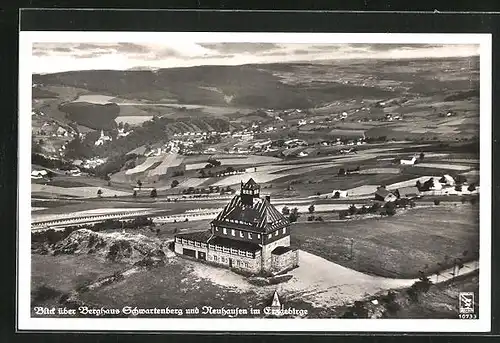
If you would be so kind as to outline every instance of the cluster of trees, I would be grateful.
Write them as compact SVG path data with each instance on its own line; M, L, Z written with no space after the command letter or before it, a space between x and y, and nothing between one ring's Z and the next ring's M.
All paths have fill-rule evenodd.
M307 221L317 221L322 222L324 221L322 217L320 216L311 216L313 215L307 217Z
M298 209L296 207L290 210L287 206L284 206L282 210L283 215L288 216L289 221L292 223L297 221L300 216Z
M349 215L364 214L371 213L375 213L380 210L381 207L379 203L375 202L377 203L372 204L371 206L367 207L364 205L360 208L359 209L353 204L347 209L349 210L344 210L339 212L339 219L344 219Z
M205 168L208 168L217 167L221 165L221 163L220 161L213 158L209 158L207 162L208 162L206 166L205 164Z
M417 179L416 186L419 191L428 191L434 187L434 179L432 178L430 178L422 184L419 179L418 181Z
M374 137L366 137L365 140L366 143L370 143L385 142L387 141L387 136L378 136Z
M47 158L44 156L40 154L36 153L32 153L32 164L37 165L44 167L49 168L64 170L69 170L74 169L74 167L70 162L59 159L55 159ZM53 174L52 172L49 173Z
M111 174L118 173L129 160L128 156L122 155L115 155L107 160L106 162L96 167L94 171L95 176L105 179L107 177Z
M353 204L346 210L339 212L339 219L345 219L349 214L350 216L355 215L372 214L377 213L383 216L393 216L396 212L396 208L405 208L409 206L413 208L415 206L415 202L405 198L401 198L393 202L387 202L382 206L377 201L370 206L363 205L362 207L358 208Z
M214 172L210 169L214 167L210 167L207 172L206 167L203 169L199 169L200 177L200 178L213 177L218 177L223 176L226 174L236 172L241 173L245 172L245 169L243 168L236 169L231 166L229 166L223 170L218 171ZM207 166L209 165L208 163Z
M233 194L237 191L235 190L229 186L225 187L213 186L211 186L207 188L198 188L190 187L186 189L182 190L182 194L207 194L218 193L221 195L228 193Z

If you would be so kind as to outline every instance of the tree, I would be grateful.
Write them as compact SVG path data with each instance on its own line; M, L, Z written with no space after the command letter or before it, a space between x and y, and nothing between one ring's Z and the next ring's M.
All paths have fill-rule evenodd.
M418 180L417 179L416 186L419 191L422 190L422 185L420 181Z
M98 197L101 197L103 193L101 189L98 189L97 193Z
M422 151L419 156L419 159L422 160L424 159L425 155Z
M355 205L353 203L349 208L348 210L350 215L353 215L357 213L357 209Z
M315 207L313 203L312 205L310 205L308 209L309 213L312 213L310 214L314 213L315 209Z
M178 186L179 185L179 181L175 180L173 180L171 184L171 188L174 188Z
M156 188L154 188L151 190L150 197L152 198L156 198L157 196L157 192Z
M384 206L387 215L390 216L394 215L396 212L396 205L392 202L387 202Z
M338 191L337 190L334 194L333 198L340 198L340 192Z
M380 208L380 203L376 202L370 207L370 212L374 213L378 211Z
M134 190L133 195L134 198L137 197L137 192L138 191Z
M139 181L138 179L137 184L140 190L142 187L142 183L140 179Z
M292 209L289 216L289 221L292 222L296 222L297 220L300 216L298 211L298 207L297 209L296 207Z
M458 183L455 187L455 191L460 192L462 192L462 185L458 185Z
M346 218L347 214L347 212L345 211L340 211L339 214L339 219L342 220Z
M468 189L469 192L472 192L476 190L476 187L474 183L473 183L469 185L467 189Z
M436 199L434 201L434 205L436 205L436 206L440 204L440 200Z
M338 176L342 176L346 175L346 172L344 168L340 168L338 172Z
M290 209L286 206L285 205L282 209L282 214L285 215L289 215L290 213Z

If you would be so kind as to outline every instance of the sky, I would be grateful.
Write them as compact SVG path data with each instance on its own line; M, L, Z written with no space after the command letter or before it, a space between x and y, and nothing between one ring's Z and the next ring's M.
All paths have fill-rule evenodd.
M286 44L264 43L207 43L183 42L150 43L132 43L128 42L106 43L33 43L31 64L33 73L52 73L68 71L102 69L122 70L146 68L156 69L161 68L186 67L202 65L238 65L255 63L305 62L345 59L376 58L383 59L412 59L438 57L461 57L479 55L479 45L435 44Z

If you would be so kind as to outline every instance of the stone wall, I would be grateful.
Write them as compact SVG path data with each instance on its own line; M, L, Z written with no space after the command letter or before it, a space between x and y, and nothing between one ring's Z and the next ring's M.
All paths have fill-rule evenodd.
M290 245L290 235L288 235L280 239L275 241L271 243L264 245L262 249L262 268L264 272L272 272L272 256L271 252L277 247L280 246L289 247Z
M280 255L272 255L272 271L275 273L281 272L298 266L299 258L298 254L298 250L292 250Z

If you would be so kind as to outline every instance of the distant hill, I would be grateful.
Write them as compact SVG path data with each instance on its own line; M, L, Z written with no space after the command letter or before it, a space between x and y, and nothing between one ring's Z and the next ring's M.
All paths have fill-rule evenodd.
M255 65L233 66L201 66L186 68L161 69L156 71L138 70L115 71L111 70L79 71L39 75L33 75L33 82L45 85L53 85L83 88L93 92L117 96L127 99L138 99L158 102L167 99L176 101L180 103L205 105L243 107L248 108L274 108L278 109L295 108L308 108L325 102L352 97L378 98L388 96L392 92L372 87L362 87L354 85L345 86L336 82L334 75L328 85L290 84L284 81L281 74L287 65L290 70L304 68L303 65L288 64L279 66L271 65L261 66ZM327 66L319 66L323 69L332 69Z

